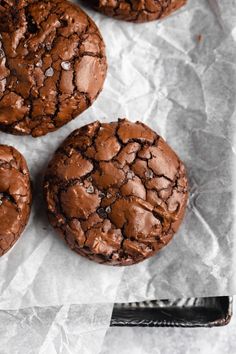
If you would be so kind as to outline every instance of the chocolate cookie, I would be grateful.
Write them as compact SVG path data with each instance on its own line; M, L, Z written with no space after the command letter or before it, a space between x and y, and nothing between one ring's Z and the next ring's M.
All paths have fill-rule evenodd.
M128 21L140 23L160 19L169 15L181 7L186 4L187 0L89 0L97 10L103 13L108 16L111 16L118 19Z
M61 127L89 107L101 91L106 74L107 67L105 53L104 42L98 29L92 20L77 6L65 0L36 1L32 0L5 0L0 2L0 130L14 134L29 135L36 137L44 135Z
M184 165L164 140L148 127L140 122L132 123L124 119L117 122L102 124L98 121L83 127L73 132L65 141L58 150L50 163L45 177L44 188L50 222L62 235L65 240L74 251L95 261L112 265L130 265L141 261L153 255L170 241L183 219L188 196L188 184Z
M24 158L15 148L4 145L0 145L0 257L4 254L13 246L20 236L24 229L28 221L31 207L31 186L28 168Z

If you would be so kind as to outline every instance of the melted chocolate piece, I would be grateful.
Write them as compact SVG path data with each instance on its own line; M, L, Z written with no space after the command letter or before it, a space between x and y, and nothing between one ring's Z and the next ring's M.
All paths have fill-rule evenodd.
M96 9L106 15L122 20L140 23L144 22L151 21L163 18L169 15L173 12L177 10L181 7L186 4L187 0L90 0L91 5Z
M4 145L0 145L0 257L4 254L13 246L20 236L27 224L30 213L32 196L31 195L31 188L29 172L26 162L22 155L14 148Z
M188 184L184 165L165 141L147 126L139 122L133 123L124 119L117 122L107 123L94 122L75 131L69 136L57 151L49 165L45 176L44 189L48 210L49 220L73 250L80 254L98 262L113 265L128 265L137 263L153 255L170 241L183 219L188 197Z
M57 129L67 123L85 110L94 102L101 90L105 79L107 67L104 42L98 29L92 20L77 6L65 0L38 1L28 0L7 0L0 3L0 129L9 133L23 135L41 136Z

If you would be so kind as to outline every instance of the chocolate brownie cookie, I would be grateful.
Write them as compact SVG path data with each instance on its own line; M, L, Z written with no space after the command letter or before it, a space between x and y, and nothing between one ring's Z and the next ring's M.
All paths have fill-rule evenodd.
M0 145L0 257L4 254L13 246L20 236L24 229L28 221L31 207L31 186L28 168L24 158L15 148L4 145Z
M101 12L108 16L111 16L118 19L128 21L140 23L159 19L167 16L181 7L186 4L187 0L91 0L91 2L96 9Z
M29 135L36 137L44 135L61 127L89 107L101 91L106 74L107 67L105 53L104 42L98 29L92 20L77 6L65 0L44 0L40 1L28 0L5 0L0 2L0 130L14 134Z
M50 163L45 176L44 189L50 221L74 251L95 261L112 265L130 265L141 261L153 255L170 241L183 219L188 196L188 184L184 165L164 140L148 127L140 122L133 123L125 119L117 122L102 124L98 121L83 127L73 132L65 141L58 150Z

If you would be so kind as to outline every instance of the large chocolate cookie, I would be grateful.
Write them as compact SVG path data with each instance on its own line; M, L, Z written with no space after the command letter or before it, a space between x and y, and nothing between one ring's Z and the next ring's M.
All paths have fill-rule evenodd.
M119 120L118 122L103 124L96 122L74 131L65 141L57 151L49 166L45 177L44 188L48 208L49 218L52 224L62 235L71 248L80 254L98 262L114 265L130 265L141 261L153 255L170 241L180 224L183 218L188 197L186 172L183 164L164 140L144 124L138 122L132 123L126 120Z
M123 20L134 22L145 22L159 19L167 16L181 7L186 4L187 0L90 0L93 6L99 11L103 13L108 16L111 16L118 19Z
M31 207L31 186L28 168L25 159L15 148L4 145L0 145L0 256L7 252L15 243L18 240L28 221Z
M104 45L100 32L92 20L77 6L65 0L36 1L32 0L5 0L0 2L0 129L13 134L28 134L37 137L57 129L65 124L89 107L97 97L102 88L107 69Z

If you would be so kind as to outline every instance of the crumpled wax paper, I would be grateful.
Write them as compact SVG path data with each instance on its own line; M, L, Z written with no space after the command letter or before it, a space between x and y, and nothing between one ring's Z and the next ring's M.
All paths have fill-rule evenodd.
M59 307L36 307L17 310L10 310L0 311L0 353L3 354L89 354L99 354L107 328L111 314L112 304L88 304L83 305L63 305Z
M9 321L15 313L21 319L28 310L29 325L34 326L34 321L44 321L39 317L45 311L44 319L62 312L64 322L60 322L63 329L67 326L66 321L71 317L67 313L70 304L74 305L75 317L87 318L82 327L101 341L101 332L95 336L101 322L100 317L92 312L93 307L99 304L104 315L102 329L109 326L112 303L162 298L226 295L236 293L234 270L235 245L234 241L235 195L233 183L236 145L234 141L236 92L236 1L204 0L189 0L188 5L170 17L161 21L138 25L116 21L87 9L98 25L106 42L109 67L108 75L103 91L93 106L78 118L56 132L37 139L0 134L0 143L11 144L20 150L26 157L34 185L34 202L28 227L13 249L0 259L0 305L1 315L9 315ZM156 256L138 265L125 268L118 268L99 265L83 258L70 251L48 224L43 203L41 184L43 173L49 160L57 147L72 130L97 119L108 122L124 116L134 121L140 120L148 124L166 139L186 164L190 181L190 199L184 223L172 242ZM70 348L68 338L55 339L54 349L41 351L40 353L67 353L66 349L57 348L58 342ZM45 331L51 336L50 328L59 325L53 319ZM16 337L21 325L15 324ZM92 330L90 323L98 324ZM5 328L2 323L0 331ZM43 336L37 343L41 344Z

